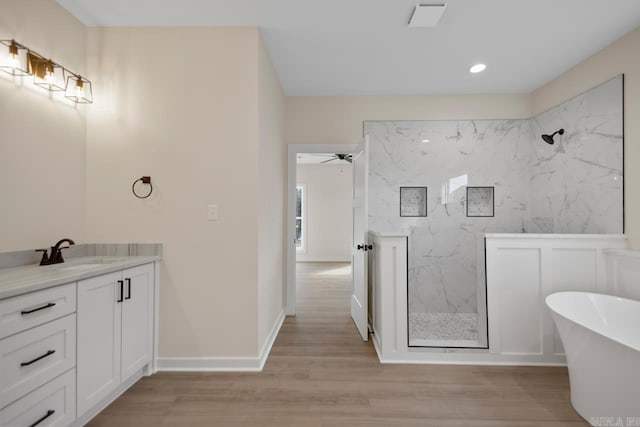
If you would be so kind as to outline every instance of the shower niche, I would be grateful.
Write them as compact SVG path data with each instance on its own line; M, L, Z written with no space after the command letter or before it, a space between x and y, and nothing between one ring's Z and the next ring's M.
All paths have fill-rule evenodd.
M512 120L422 121L367 121L363 127L370 144L369 196L369 229L376 232L401 233L408 236L407 330L408 347L488 349L488 329L484 237L485 233L623 234L623 96L623 76L618 76L531 119ZM399 215L401 192L406 194L410 215ZM426 203L412 190L401 189L425 188Z

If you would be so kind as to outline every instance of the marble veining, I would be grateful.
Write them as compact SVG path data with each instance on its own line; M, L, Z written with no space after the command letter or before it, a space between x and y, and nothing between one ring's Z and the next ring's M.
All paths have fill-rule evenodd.
M623 121L622 76L618 76L531 119L532 141L530 190L531 198L529 231L536 233L585 233L610 234L623 232ZM539 135L556 131L561 128L565 129L564 136L556 135L554 146L543 142Z
M480 272L484 260L479 233L572 233L587 234L622 233L622 75L531 119L509 120L419 121L365 121L364 130L370 142L369 191L369 229L383 233L399 233L408 235L409 255L408 289L410 317L415 320L425 313L440 316L451 313L476 315L486 313L483 276ZM400 187L428 187L427 217L400 217L399 212ZM493 187L494 217L466 217L466 187ZM556 144L549 145L542 141L541 134L553 132L565 128L564 136L556 136ZM410 334L425 335L424 328L410 328ZM477 209L486 215L487 203ZM489 197L485 193L478 200L488 202Z
M378 231L401 231L409 235L409 312L414 313L478 313L476 232L522 232L527 222L529 145L529 122L525 120L478 121L388 122L366 122L365 128L370 140L369 211L369 228ZM399 217L397 203L400 186L428 186L428 216L423 218ZM466 186L495 186L495 218L466 217Z

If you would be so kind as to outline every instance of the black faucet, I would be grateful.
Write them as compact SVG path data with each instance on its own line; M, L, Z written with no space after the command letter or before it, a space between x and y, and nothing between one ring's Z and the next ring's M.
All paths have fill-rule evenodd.
M68 246L61 247L62 244L67 243L70 245L74 245L75 243L73 240L67 238L59 240L55 245L51 247L51 253L49 256L46 249L39 249L35 252L43 252L42 258L40 262L40 266L55 264L64 262L61 250L65 249L70 247Z

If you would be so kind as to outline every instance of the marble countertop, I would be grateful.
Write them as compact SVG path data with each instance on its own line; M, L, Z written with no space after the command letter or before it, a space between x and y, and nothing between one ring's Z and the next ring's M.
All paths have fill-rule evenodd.
M90 256L75 258L60 264L56 264L48 266L40 266L36 264L0 269L0 300L19 295L89 278L160 260L161 256Z

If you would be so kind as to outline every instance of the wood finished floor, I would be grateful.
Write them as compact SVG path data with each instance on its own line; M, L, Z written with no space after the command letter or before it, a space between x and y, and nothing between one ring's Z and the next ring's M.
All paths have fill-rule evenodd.
M160 373L142 379L94 419L90 426L291 426L302 427L347 426L463 426L484 427L587 426L570 405L567 370L563 368L466 366L444 365L380 365L371 342L362 343L349 315L349 268L347 264L327 263L299 263L298 268L298 315L286 319L262 373Z

